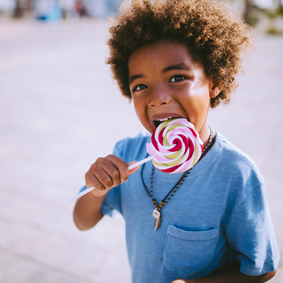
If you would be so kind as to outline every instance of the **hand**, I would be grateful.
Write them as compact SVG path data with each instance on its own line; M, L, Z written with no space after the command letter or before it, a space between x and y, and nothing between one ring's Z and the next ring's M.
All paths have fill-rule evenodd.
M119 185L124 182L126 182L130 174L136 172L139 168L139 166L131 170L128 169L128 164L120 158L114 155L109 155L103 158L98 158L95 163L91 165L90 169L88 171L85 175L85 180L87 188L92 187L96 188L90 192L99 197L106 195L109 191L111 189ZM129 163L129 165L134 163L136 161Z
M171 282L172 283L193 283L196 281L194 279L188 280L178 279Z

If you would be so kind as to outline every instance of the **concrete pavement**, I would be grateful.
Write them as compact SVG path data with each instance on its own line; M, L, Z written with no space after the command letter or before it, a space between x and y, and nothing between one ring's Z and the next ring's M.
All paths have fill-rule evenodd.
M120 94L112 79L108 68L104 63L107 57L106 39L108 23L105 21L85 20L64 22L57 24L46 24L34 22L0 22L0 29L0 161L0 266L3 283L91 283L130 282L130 272L126 254L124 224L123 219L119 216L113 219L106 217L95 229L85 232L78 232L72 221L72 205L68 205L65 201L75 194L84 182L84 174L90 165L97 157L109 154L117 140L142 129L134 113L132 106ZM234 95L230 106L221 106L210 112L210 124L212 128L219 131L254 159L266 180L267 186L267 194L281 253L283 255L283 192L281 184L283 163L283 133L282 129L283 115L282 109L283 103L282 87L283 71L283 37L257 35L258 45L256 52L248 58L246 74L238 79L241 86ZM281 258L278 274L270 283L283 283L283 262Z

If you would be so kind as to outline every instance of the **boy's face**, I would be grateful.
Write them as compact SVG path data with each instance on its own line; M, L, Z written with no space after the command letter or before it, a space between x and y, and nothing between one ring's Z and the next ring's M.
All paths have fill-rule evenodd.
M129 72L129 85L136 113L143 125L151 134L162 120L172 117L180 117L185 118L194 125L199 134L201 139L206 142L209 135L209 129L207 123L207 119L210 102L210 98L218 95L217 88L213 86L212 80L206 76L202 64L195 62L187 50L184 45L166 40L162 40L151 45L147 45L138 49L130 56L128 64Z

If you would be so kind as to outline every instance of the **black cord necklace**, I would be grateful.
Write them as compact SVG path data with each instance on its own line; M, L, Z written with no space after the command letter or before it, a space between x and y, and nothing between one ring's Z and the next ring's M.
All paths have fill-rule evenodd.
M143 185L148 195L151 199L155 208L153 211L153 216L155 219L154 227L156 232L159 228L161 223L161 210L169 201L174 195L190 173L192 169L192 168L184 172L182 176L161 202L158 206L157 200L153 198L153 183L154 167L152 164L151 179L151 188L150 192L145 184L143 176L143 172L145 165L144 163L141 170L141 177ZM210 130L210 134L209 139L207 144L203 150L202 154L199 160L201 160L213 144L215 139L215 135L213 133L211 129Z

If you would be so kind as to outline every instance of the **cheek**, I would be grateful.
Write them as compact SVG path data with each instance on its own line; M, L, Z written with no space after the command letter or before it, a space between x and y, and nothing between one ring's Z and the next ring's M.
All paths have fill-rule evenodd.
M141 122L145 119L145 108L144 103L143 103L137 99L134 99L133 97L133 103L135 111L137 116Z
M146 112L146 105L144 102L144 101L136 99L135 100L133 99L134 108L137 116L140 122L144 127L145 128L151 133L153 133L154 130L152 128Z
M133 98L133 103L136 114L139 115L140 110L141 106L140 102L139 104L137 100Z
M195 92L193 96L190 96L190 102L187 104L190 105L197 111L201 111L201 112L208 107L209 107L210 98L209 94L209 90L205 87L201 87L203 88L199 88L198 91Z

